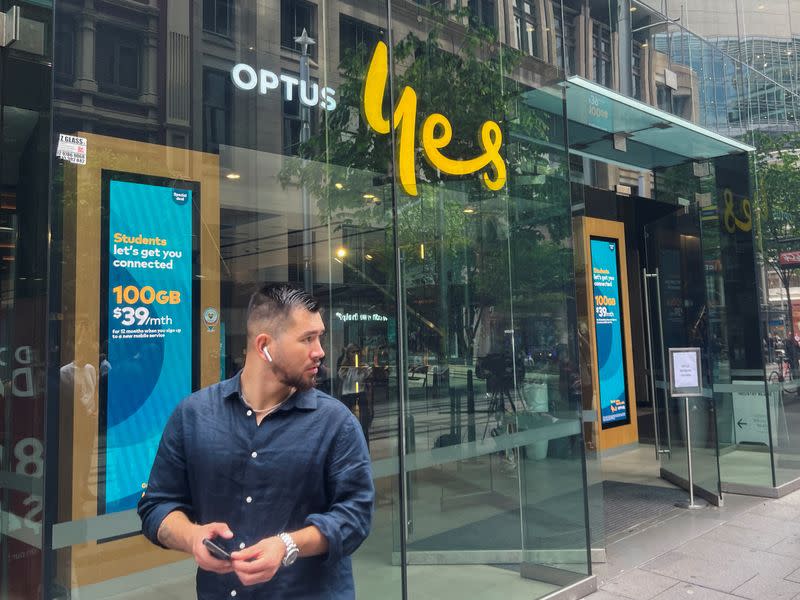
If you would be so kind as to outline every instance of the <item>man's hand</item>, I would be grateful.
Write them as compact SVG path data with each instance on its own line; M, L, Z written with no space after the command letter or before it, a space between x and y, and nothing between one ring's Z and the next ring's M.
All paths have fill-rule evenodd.
M279 569L286 552L286 545L279 537L273 536L262 540L256 544L240 551L232 553L232 568L243 585L249 586L270 581Z
M206 525L198 525L193 532L191 539L191 551L198 566L203 570L221 574L229 573L233 571L233 567L230 561L221 560L212 556L202 542L205 538L213 541L215 537L221 537L225 539L230 539L235 535L225 523L211 523Z

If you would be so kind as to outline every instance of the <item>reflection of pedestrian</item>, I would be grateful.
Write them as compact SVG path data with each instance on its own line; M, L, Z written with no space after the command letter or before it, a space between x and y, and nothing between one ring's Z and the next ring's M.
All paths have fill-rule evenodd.
M332 383L331 369L321 361L319 366L317 378L317 389L332 396L333 392L331 387Z
M375 414L376 396L380 402L388 403L388 389L390 365L389 353L385 343L382 342L375 353L372 361L370 377L368 379L371 390L371 396L370 403L373 415Z
M340 397L342 401L359 419L365 438L369 444L369 430L372 419L372 408L366 388L366 381L371 371L370 367L363 364L360 354L360 348L355 344L349 344L345 350L345 354L339 366L338 373L341 383L341 392Z
M74 349L75 354L72 360L59 368L60 382L60 395L66 411L71 413L74 418L90 424L91 440L84 440L86 450L90 459L81 463L86 466L75 470L73 487L78 495L80 510L87 510L97 505L97 482L99 477L98 464L98 435L97 420L99 416L98 393L98 357L91 343L93 335L88 319L76 318ZM109 364L101 355L100 368L100 384L106 380L104 363Z
M61 384L66 386L67 393L73 389L80 402L90 416L97 416L98 413L96 399L97 372L95 367L88 363L81 366L72 361L60 368L60 376Z
M786 358L789 363L791 378L796 380L798 376L798 358L800 358L800 345L795 338L791 336L787 336L784 346L785 354Z

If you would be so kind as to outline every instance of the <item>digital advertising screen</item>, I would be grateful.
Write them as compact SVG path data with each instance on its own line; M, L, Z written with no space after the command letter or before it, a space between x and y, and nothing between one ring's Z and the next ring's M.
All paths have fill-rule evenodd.
M616 239L592 237L590 241L593 294L593 301L601 415L601 424L603 429L630 423L625 365L625 355L619 275L619 266L618 243Z
M197 308L193 303L193 232L199 191L197 184L103 171L103 266L100 380L99 513L110 513L135 508L145 486L165 424L177 404L192 391L194 379L193 325Z

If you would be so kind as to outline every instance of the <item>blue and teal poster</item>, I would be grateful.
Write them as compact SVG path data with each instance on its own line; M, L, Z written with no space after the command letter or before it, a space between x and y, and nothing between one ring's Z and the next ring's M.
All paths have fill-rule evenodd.
M111 179L108 189L107 323L107 355L100 374L106 377L106 435L104 504L106 513L134 508L147 481L164 426L178 402L192 391L192 190L145 184Z
M618 244L616 240L592 238L590 242L593 289L593 300L601 414L601 423L604 427L629 423L625 369L625 359L622 329L618 266Z

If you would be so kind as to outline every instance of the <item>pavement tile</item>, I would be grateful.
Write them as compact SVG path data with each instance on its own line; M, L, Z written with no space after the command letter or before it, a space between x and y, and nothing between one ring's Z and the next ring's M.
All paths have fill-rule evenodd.
M706 539L701 536L690 541L674 549L688 556L695 556L709 561L713 563L721 562L728 563L735 561L750 561L758 550L746 546L720 541Z
M786 556L800 558L800 536L792 536L781 541L769 548L767 552Z
M785 556L767 551L755 551L748 561L734 563L755 568L760 575L770 575L782 579L800 568L800 558L791 556Z
M779 503L774 501L767 501L747 511L750 514L756 514L772 518L793 521L800 519L800 505L796 505L783 503Z
M784 577L784 579L800 583L800 568L798 568L798 569Z
M800 535L800 522L790 522L749 512L737 516L731 522L731 524L742 527L759 531L777 533L787 535Z
M776 504L795 506L800 507L800 494L795 492L781 498L772 501Z
M730 592L758 574L758 570L741 561L736 564L725 564L724 560L713 562L697 556L688 556L680 552L670 552L644 564L641 568L664 576L705 587L724 592Z
M800 583L777 578L773 576L765 575L758 575L737 588L732 592L736 595L753 600L791 600L800 594Z
M607 592L603 590L600 590L590 595L585 597L584 600L635 600L627 597L614 594Z
M766 532L749 529L727 523L713 529L702 536L701 539L713 540L739 546L760 550L766 550L784 539L786 535L767 531Z
M662 592L679 583L676 579L638 569L633 569L602 585L602 590L636 600L650 600Z
M653 600L741 600L741 598L725 593L695 585L680 583L659 595ZM763 598L759 600L767 600Z

